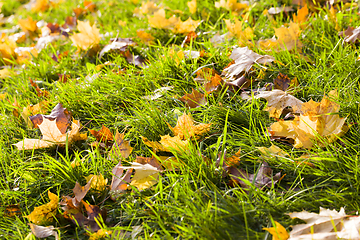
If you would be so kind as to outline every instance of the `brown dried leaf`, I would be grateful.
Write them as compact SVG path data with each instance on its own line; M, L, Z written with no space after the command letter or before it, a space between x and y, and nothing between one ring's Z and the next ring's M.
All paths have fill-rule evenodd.
M245 179L254 184L255 187L261 188L265 186L267 187L271 187L273 183L275 184L279 180L281 176L280 172L275 175L275 176L271 178L271 176L273 172L266 162L264 162L260 167L257 173L251 174L249 174L245 171L244 170L233 167L232 166L229 170L229 174L230 176L232 181L235 182L244 188L248 188L249 186L243 179Z
M191 108L195 108L201 105L205 105L207 102L205 95L194 89L192 89L192 93L190 94L186 94L180 98L178 99L183 102L187 105L187 106Z
M54 236L56 240L60 239L59 238L58 235L56 231L53 230L57 229L52 226L49 226L45 227L36 225L31 223L29 223L31 230L34 235L39 238L45 238L50 236Z

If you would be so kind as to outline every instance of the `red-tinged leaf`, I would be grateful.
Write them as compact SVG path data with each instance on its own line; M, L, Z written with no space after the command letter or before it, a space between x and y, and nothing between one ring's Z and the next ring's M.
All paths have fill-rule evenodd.
M103 125L102 124L102 128L98 131L90 129L90 133L97 139L97 141L101 142L105 142L105 143L109 141L113 141L114 137L110 130L106 127Z
M34 82L30 77L29 79L30 83L32 87L34 87L37 93L38 97L42 97L47 98L49 96L49 92L45 90L42 91L39 87L36 82Z
M190 94L186 94L180 98L178 99L183 102L187 105L187 106L191 108L195 108L201 105L205 105L207 102L205 95L194 89L192 89L192 93Z
M5 210L4 215L7 217L12 217L16 216L21 215L21 210L18 204L13 204L15 205L9 205L5 207Z
M212 92L216 91L222 86L223 82L223 80L220 75L216 74L214 76L210 78L210 80L205 82L204 86L205 90L208 94Z
M43 117L49 120L53 121L55 120L58 128L62 134L65 134L67 129L70 125L71 121L71 114L67 109L63 107L61 103L58 103L53 109L50 115L46 115L38 114L34 116L31 116L30 119L34 125L34 128L37 128L43 121Z

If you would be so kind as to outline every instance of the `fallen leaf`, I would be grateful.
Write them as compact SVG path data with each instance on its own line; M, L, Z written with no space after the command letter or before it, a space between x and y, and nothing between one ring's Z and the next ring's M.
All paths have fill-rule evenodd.
M238 75L243 72L248 72L254 64L264 64L269 63L275 60L275 58L271 56L267 55L260 55L254 52L246 47L242 47L244 48L235 48L230 56L231 60L232 58L235 62L231 65L224 69L223 72L224 73L226 78L231 79L235 78Z
M19 19L18 22L19 25L24 32L31 33L35 32L37 29L37 21L34 21L30 16L26 19Z
M181 151L179 152L186 150L188 145L188 140L180 140L182 139L178 136L176 136L172 137L168 135L164 135L166 136L161 136L160 144L162 145L165 150L166 151L170 152L175 151Z
M151 34L146 32L142 30L137 30L136 32L137 36L141 39L140 40L146 44L151 44L155 39Z
M34 209L28 216L26 216L29 220L37 225L44 225L53 221L57 211L59 201L59 197L55 194L54 194L49 191L48 192L48 196L50 200L50 202L35 208Z
M125 158L129 157L133 149L130 145L129 141L125 141L124 138L124 133L119 133L117 130L115 137L115 141L111 150L111 151L112 156L115 156L121 158Z
M161 97L168 91L173 89L173 87L171 86L169 87L162 87L158 89L154 90L153 95L150 95L144 96L141 98L148 100L155 100Z
M276 90L268 91L260 91L258 95L255 96L256 99L263 98L267 100L268 102L267 106L264 110L264 111L268 111L270 117L278 118L279 119L285 107L292 107L294 113L300 113L300 110L302 107L303 102L295 97L281 90L275 89Z
M235 167L230 167L229 170L229 174L231 178L232 181L235 182L244 188L248 188L249 186L247 182L242 179L245 179L256 186L256 187L261 188L265 186L270 187L274 184L279 181L281 174L280 172L275 175L276 176L271 177L273 171L265 161L260 167L257 172L253 174L249 174L245 171L241 169L239 169Z
M345 212L344 208L341 208L339 212L335 210L331 210L320 207L320 211L319 214L305 211L289 213L288 215L292 218L298 218L306 222L306 224L300 224L293 226L291 231L289 240L300 239L337 239L337 235L345 224L344 219L348 217ZM337 232L333 232L335 228ZM331 238L323 238L326 236ZM321 235L317 237L318 233ZM308 238L302 238L307 237Z
M220 8L221 7L231 11L236 12L246 11L250 8L249 7L248 3L238 3L237 0L220 0L219 2L215 2L215 6L216 8Z
M196 12L197 7L197 3L196 0L192 0L188 2L187 3L188 8L189 6L189 10L191 14L195 14Z
M77 29L81 32L70 36L70 38L77 47L83 50L87 50L93 48L100 43L100 40L99 29L96 28L95 23L92 27L89 22L83 22L79 20L77 22Z
M74 188L73 187L74 198L71 198L71 203L72 201L73 206L78 207L80 206L80 204L87 193L90 189L91 188L92 178L87 182L88 183L84 186L81 186L77 181Z
M293 21L296 23L302 24L300 25L301 27L303 23L307 21L307 17L309 13L309 10L306 3L302 8L298 9L297 14L298 15L293 14Z
M275 145L272 144L269 148L263 147L256 147L261 153L261 154L265 156L269 156L282 157L289 157L289 154L287 153L279 147Z
M181 140L185 140L189 139L194 138L198 141L202 136L210 131L210 128L211 124L207 124L201 123L203 124L194 125L194 122L190 114L188 116L184 111L184 114L178 118L176 126L173 128L169 125L175 136L179 136Z
M205 97L205 95L194 89L192 89L192 93L190 94L186 94L180 98L178 99L183 102L190 108L195 108L199 106L204 105L208 102L207 101Z
M42 12L46 11L49 7L49 0L36 0L31 6L31 11L38 13L36 12Z
M102 49L99 54L99 58L101 59L105 53L106 53L113 50L118 50L124 53L125 53L128 47L136 45L136 43L130 38L115 38L117 39L113 39L113 41Z
M148 138L142 136L142 141L143 139L144 144L153 149L153 152L164 151L164 152L168 151L164 148L164 146L158 142L151 141L147 139Z
M310 101L302 104L300 111L300 116L296 116L294 120L290 121L281 121L273 123L270 127L270 132L272 136L277 136L291 138L295 140L294 148L311 148L315 142L321 146L336 141L340 137L344 135L348 129L347 125L345 123L345 118L340 118L338 114L340 106L329 98L337 98L337 90L329 91L329 97L324 96L321 102Z
M130 178L132 174L133 169L128 169L124 175L123 174L123 167L121 163L121 161L119 161L119 163L113 168L112 173L113 174L112 181L110 187L110 191L112 191L111 195L111 199L115 201L119 194L120 193L126 190L127 190L128 185L130 182Z
M19 150L26 150L44 148L50 147L54 145L62 145L66 144L66 140L68 140L68 143L72 143L74 141L86 140L87 138L86 134L80 134L79 132L80 128L80 124L77 120L72 123L71 130L63 134L61 133L56 124L56 120L52 121L44 118L42 123L38 126L40 130L43 135L42 139L31 139L25 138L24 140L14 144Z
M187 33L195 31L196 29L199 25L201 21L200 20L196 21L191 19L191 17L189 17L186 21L182 22L181 20L178 21L172 30L175 33L180 33L187 34Z
M296 77L291 80L287 75L280 73L279 73L277 77L273 80L275 90L276 89L278 89L284 91L290 90L294 87L298 86L297 78Z
M30 117L31 122L34 124L34 128L37 128L43 121L43 119L47 119L55 122L57 127L62 134L66 133L67 128L70 126L71 120L71 114L66 108L65 109L61 103L58 103L52 110L50 114L51 115L46 115L38 114ZM43 103L42 104L42 105L47 104L47 102ZM40 104L38 108L42 107Z
M90 174L89 176L85 177L85 178L87 182L91 181L91 189L93 189L101 192L101 191L105 190L108 179L105 179L103 175L102 174L96 175Z
M252 28L250 27L243 28L243 21L239 21L238 19L234 19L235 23L233 25L230 20L224 19L226 26L229 32L238 39L240 40L240 43L245 43L252 39L254 36L254 32Z
M299 38L301 32L299 23L290 22L290 25L287 29L286 27L274 28L275 32L275 36L277 37L277 40L281 49L289 51L295 48L301 48L302 44Z
M12 217L16 216L21 215L21 210L19 206L20 205L15 204L13 205L9 205L5 207L4 216L7 217Z
M344 41L346 42L350 42L355 43L359 41L360 37L360 27L354 28L350 26L344 31L340 31L338 35L344 37Z
M100 229L95 233L91 233L89 239L90 240L97 240L109 238L112 236L113 231L110 230Z
M132 162L130 167L123 167L123 169L134 169L135 173L132 179L131 180L130 185L137 187L139 191L149 188L154 185L158 182L158 179L160 170L158 168L154 167L149 164L141 164L136 162Z
M288 6L282 6L280 7L272 7L266 11L268 12L266 13L273 15L278 14L283 12L286 13L290 12L294 10L292 7Z
M273 236L272 240L287 240L289 237L289 235L285 228L279 223L275 221L275 226L270 228L263 228L263 230L265 230L269 232Z
M211 77L208 81L205 81L204 86L205 91L209 94L210 93L218 90L222 86L224 82L221 76L215 73L215 75Z
M59 238L58 235L56 231L53 230L57 229L52 226L42 227L44 226L39 226L35 224L29 223L31 230L34 235L39 238L45 238L50 236L54 236L56 240L60 239Z
M114 136L113 135L109 129L103 125L102 125L101 129L98 131L90 129L90 133L95 137L98 142L103 142L105 143L110 142L114 140Z
M147 16L150 27L154 28L165 29L173 29L178 22L180 21L178 17L173 16L168 19L166 17L165 10L162 8L154 12L153 16Z

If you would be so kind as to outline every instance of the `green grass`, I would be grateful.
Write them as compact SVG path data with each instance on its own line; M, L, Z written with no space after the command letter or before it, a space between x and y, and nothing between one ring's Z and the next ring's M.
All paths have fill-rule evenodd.
M270 82L281 72L297 78L299 82L295 96L304 101L320 101L325 94L334 89L338 89L341 116L347 117L346 122L352 126L342 139L325 147L314 146L311 150L298 149L279 143L274 143L288 153L289 157L263 157L255 147L269 147L272 143L266 133L267 129L274 121L263 109L266 103L262 101L243 101L238 92L221 91L210 94L206 105L190 110L178 98L195 88L199 90L203 87L194 81L195 71L205 65L209 65L220 73L231 60L229 54L238 41L231 40L215 47L209 40L217 31L221 34L228 32L223 19L241 18L224 9L216 9L213 1L198 1L198 11L191 15L185 1L163 1L162 6L183 11L180 19L185 20L190 16L196 20L203 20L196 32L202 33L191 45L180 48L184 36L167 30L151 29L145 17L141 19L133 16L134 8L142 6L129 1L94 1L98 10L79 19L94 22L102 34L106 34L99 43L104 47L112 37L135 37L138 28L150 33L157 39L149 47L141 42L130 50L151 61L147 68L139 68L127 63L119 54L108 54L102 59L82 53L78 54L70 39L60 40L51 44L40 52L38 57L24 67L15 65L10 67L19 74L0 80L1 93L7 93L6 99L0 101L0 149L0 239L24 239L30 231L29 220L25 217L37 207L49 201L47 194L48 189L59 196L71 195L76 182L86 185L85 177L91 174L101 174L111 182L112 175L111 170L118 163L108 160L108 151L89 146L95 139L88 131L105 125L113 132L126 130L126 138L134 149L130 157L124 162L131 162L138 156L151 156L151 150L141 141L141 136L157 142L161 136L172 133L167 123L175 127L179 113L190 112L197 122L212 123L211 132L199 142L191 145L189 151L176 154L184 163L179 171L164 172L155 186L142 192L135 189L123 193L116 201L110 201L108 188L100 193L90 189L84 200L108 211L102 225L107 230L132 232L135 226L142 226L135 238L149 239L272 239L270 235L261 228L272 226L272 221L278 221L289 230L299 221L290 219L286 213L306 210L318 213L319 207L335 209L345 208L347 213L354 214L359 210L360 176L359 80L360 70L358 45L344 43L332 22L324 20L326 9L312 14L310 23L302 31L300 38L303 44L301 51L266 52L253 48L257 53L273 55L277 62L268 66L263 78L253 84L253 88L261 87ZM15 96L21 107L41 102L44 97L38 97L34 87L30 86L29 78L36 80L40 88L49 92L50 109L60 102L85 126L81 131L89 134L88 140L72 144L66 147L21 151L12 145L24 138L40 138L41 134L38 129L30 129L22 119L14 116L12 103ZM232 187L228 185L229 177L222 178L222 169L216 166L216 159L225 153L228 157L236 153L241 148L241 167L250 173L256 173L263 161L267 161L275 173L281 172L286 177L272 187L259 189L252 184L247 191L238 186ZM18 19L32 16L34 20L63 24L66 17L72 15L72 9L84 3L76 0L63 2L56 8L51 8L43 13L33 13L23 8L24 1L4 1L2 12L6 17L13 15L15 20L2 25L1 29L10 29L16 25ZM262 14L263 10L282 5L276 1L258 1L251 11L249 25L254 28L255 40L273 37L273 28L290 22L292 17L281 14L275 17L276 25ZM66 221L62 216L60 207L53 225L58 228L61 239L89 239L87 231ZM177 64L169 50L205 50L209 57L182 61ZM345 29L350 25L356 27L360 21L355 11L348 12L344 9L337 14L339 29ZM155 100L145 100L143 96L152 95L154 90L165 86L173 86L163 96ZM6 206L18 204L22 214L14 217L6 216ZM315 167L295 163L296 158L306 153L311 156L307 161L313 163ZM65 52L69 53L57 63L51 59L51 55ZM71 75L68 83L57 82L59 73ZM258 76L262 69L255 65L252 76ZM75 159L82 162L78 167L72 168L70 163ZM95 67L107 61L113 63L99 70ZM128 23L124 28L118 25L119 19ZM30 46L32 40L28 40L18 46ZM89 82L89 76L100 74ZM205 161L201 155L206 156L210 161Z

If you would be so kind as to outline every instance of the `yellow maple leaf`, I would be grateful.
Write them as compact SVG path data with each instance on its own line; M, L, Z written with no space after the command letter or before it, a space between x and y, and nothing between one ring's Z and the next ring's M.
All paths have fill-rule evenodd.
M234 22L233 24L230 20L224 19L226 26L230 33L240 40L241 42L245 42L252 39L254 37L254 33L252 28L248 27L243 30L243 21L240 21L237 19L234 20Z
M163 146L165 150L170 152L173 151L183 151L187 149L188 145L188 140L180 140L182 139L178 136L170 137L172 136L166 135L165 136L161 136L160 144Z
M46 11L49 7L49 0L36 0L36 2L31 6L31 10L34 12L41 12L39 11L43 12Z
M293 14L293 18L294 22L301 24L303 24L307 19L307 15L308 17L309 11L307 5L306 5L297 11L297 15Z
M190 139L193 137L198 140L203 135L210 131L210 128L211 124L207 124L201 123L203 124L194 125L194 122L190 114L188 116L185 112L183 115L178 118L177 125L173 128L170 126L175 136L179 136L181 140L185 140Z
M146 44L148 44L152 43L155 38L149 33L146 32L142 30L137 30L136 33L137 35L141 40L142 41Z
M179 20L172 31L175 33L187 33L195 31L198 26L199 25L201 21L200 20L196 21L197 20L192 20L190 16L186 21L182 22L183 21Z
M155 12L153 16L146 16L148 17L148 21L151 27L153 28L166 29L170 29L174 28L176 24L180 21L178 17L173 16L168 19L166 17L165 10L162 8Z
M192 1L187 2L187 6L189 7L189 10L191 14L195 14L196 12L197 7L197 3L196 0L192 0Z
M275 36L276 36L281 49L290 51L296 47L301 49L302 44L300 40L298 39L300 35L301 32L299 23L290 22L290 26L286 27L274 28L275 32Z
M94 233L91 233L90 238L89 236L89 240L98 240L103 239L107 237L111 237L109 236L111 235L113 231L109 230L101 229Z
M275 227L267 228L263 228L263 230L265 230L272 234L272 240L286 240L290 237L288 233L284 227L279 223L275 221Z
M71 126L71 130L63 134L61 132L56 124L56 120L52 121L46 118L44 118L42 123L38 125L40 130L43 135L43 139L31 139L25 138L24 140L14 144L19 150L24 150L44 148L50 147L57 144L60 145L64 145L67 139L69 144L74 141L84 140L87 139L87 135L79 133L80 127L80 122L75 120Z
M219 2L215 2L215 6L216 8L220 8L221 7L234 12L247 11L249 9L249 5L246 3L238 3L237 0L220 0Z
M329 91L329 97L325 96L319 103L311 100L309 102L303 103L300 112L300 116L296 116L294 120L290 121L281 121L273 123L270 127L270 131L273 136L280 136L294 139L295 141L294 148L311 148L316 141L321 147L326 143L334 142L337 138L343 136L348 129L347 125L345 123L346 118L340 118L338 114L340 106L335 102L330 99L330 97L337 98L337 90ZM324 138L327 142L319 141L319 138Z
M23 31L26 32L35 32L37 29L37 21L34 21L30 16L26 19L20 19L19 18L18 23Z
M87 49L93 48L100 43L100 40L99 29L96 28L95 24L91 26L89 22L85 22L77 20L77 29L81 32L70 36L70 38L77 47L84 50L89 50Z
M139 191L141 191L150 187L156 184L158 181L160 169L157 168L149 164L143 164L135 162L133 162L130 167L121 167L124 169L134 169L135 173L132 179L131 180L130 185L137 187Z
M86 177L85 178L88 183L91 179L91 188L98 191L103 191L106 187L106 185L108 181L108 179L105 179L103 175L102 174L96 175L94 175L92 174Z
M30 221L38 225L43 225L53 221L55 214L56 216L56 211L58 207L59 199L59 197L55 194L54 194L49 191L48 192L48 196L50 200L50 202L35 208L34 209L27 217Z
M16 50L17 46L16 42L8 38L5 33L2 33L1 37L0 38L0 58L2 58L5 64L11 64L12 62L16 57L15 48Z

